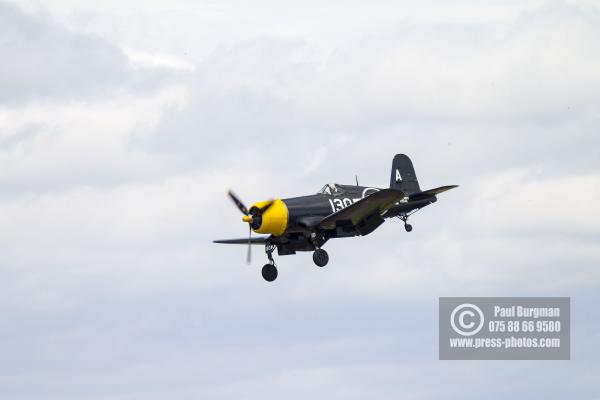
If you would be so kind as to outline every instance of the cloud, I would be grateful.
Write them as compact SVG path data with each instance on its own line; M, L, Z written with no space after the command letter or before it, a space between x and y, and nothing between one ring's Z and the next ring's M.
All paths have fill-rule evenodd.
M165 69L165 64L155 63L149 68L133 73L130 58L116 45L99 37L71 31L49 19L47 14L29 14L12 4L0 2L0 50L4 59L0 66L0 104L15 105L34 100L39 101L50 99L66 100L81 99L89 100L108 95L115 90L147 90L155 88L169 78L169 69Z
M17 108L0 108L0 165L4 172L0 177L0 182L5 192L34 192L67 188L72 185L86 185L111 184L125 181L134 177L148 176L163 168L168 169L169 158L165 156L156 156L132 149L134 140L139 140L159 121L161 113L168 106L176 107L185 95L185 90L180 86L168 86L142 96L122 94L107 98L100 98L93 102L72 102L30 103Z
M597 392L597 321L585 318L597 303L599 245L597 113L600 78L596 54L600 38L597 6L505 3L486 8L466 2L449 7L436 3L419 6L381 2L331 6L327 11L309 3L282 18L253 5L246 15L230 4L192 7L187 3L166 6L161 4L87 5L53 2L48 13L25 13L13 5L0 5L0 42L9 62L0 67L0 306L5 347L0 386L12 398L155 398L301 398L312 394L332 398L480 398L497 386L499 374L509 382L491 396L544 395L549 398ZM264 284L259 269L266 259L260 246L255 247L253 265L244 266L245 246L216 246L211 239L246 236L247 228L225 194L232 187L247 203L275 196L288 197L314 192L327 182L353 183L386 186L394 153L410 154L423 189L456 182L461 188L440 195L437 203L410 217L415 230L407 234L399 221L390 221L368 236L327 242L330 262L326 268L314 267L309 253L276 258L281 272L275 285ZM564 295L573 297L573 360L561 365L542 363L441 363L437 361L437 297L444 295ZM180 50L196 40L214 50L195 58L183 56Z
M592 238L600 235L600 213L591 212L600 200L600 176L594 174L544 179L526 171L520 171L501 175L481 183L480 196L472 200L482 205L467 213L472 225L478 225L478 231L495 234L534 235L542 232L546 235L552 235L573 237L575 236Z
M322 45L305 40L258 37L230 46L222 46L201 63L190 78L190 96L185 106L165 116L146 145L153 151L179 154L191 163L216 162L243 157L266 168L288 164L301 166L316 151L351 153L355 165L340 165L339 170L351 169L347 177L352 178L360 161L380 152L383 145L428 160L434 157L440 165L455 165L463 177L504 168L544 166L548 172L563 174L586 171L598 166L592 150L582 157L578 149L594 147L600 84L597 61L589 59L599 46L598 12L552 2L528 11L509 23L484 27L474 24L437 24L416 26L399 22L391 32L373 34L360 40L324 50ZM326 164L314 175L331 173ZM209 155L204 151L208 145L220 150ZM557 161L561 157L570 159L568 165ZM329 162L339 162L331 155ZM487 135L494 140L482 140Z
M0 34L3 38L2 45L3 62L0 71L2 93L0 99L3 103L12 103L29 99L52 96L69 97L102 93L126 82L128 78L127 59L117 47L100 39L73 33L40 17L26 14L14 5L0 3Z

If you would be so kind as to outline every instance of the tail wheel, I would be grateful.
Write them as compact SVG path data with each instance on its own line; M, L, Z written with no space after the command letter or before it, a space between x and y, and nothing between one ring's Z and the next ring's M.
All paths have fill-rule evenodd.
M276 269L275 265L269 264L265 264L262 269L262 275L264 279L268 282L272 282L273 281L277 278L278 274L277 267Z
M325 250L321 249L316 249L313 254L313 260L316 265L320 267L325 267L323 266L327 265L329 259L328 254Z

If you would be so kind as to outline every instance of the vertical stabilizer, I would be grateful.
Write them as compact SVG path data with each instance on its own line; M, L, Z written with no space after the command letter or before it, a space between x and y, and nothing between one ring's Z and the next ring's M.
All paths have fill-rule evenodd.
M417 179L413 165L409 157L403 154L396 154L393 160L391 172L390 188L403 191L407 195L409 195L420 192L420 188Z

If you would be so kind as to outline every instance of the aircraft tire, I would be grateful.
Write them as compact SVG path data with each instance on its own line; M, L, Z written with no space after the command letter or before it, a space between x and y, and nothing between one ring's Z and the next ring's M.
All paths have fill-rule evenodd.
M272 282L273 281L277 278L278 274L277 267L276 269L275 265L269 264L265 264L262 269L262 275L264 279L268 282Z
M316 265L320 267L325 267L323 266L327 265L329 259L328 254L325 250L321 249L316 249L313 254L313 260Z
M405 227L406 232L411 232L413 228L412 225L408 224L406 224Z

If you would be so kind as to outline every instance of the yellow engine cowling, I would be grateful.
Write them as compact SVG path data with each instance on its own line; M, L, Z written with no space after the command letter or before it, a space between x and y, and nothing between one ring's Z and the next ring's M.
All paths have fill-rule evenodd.
M277 236L282 235L286 230L288 223L288 211L287 207L283 201L277 198L273 203L262 215L260 228L252 230L258 233L268 233ZM267 205L268 201L261 201L263 202L258 202L252 205L251 208L261 208Z

